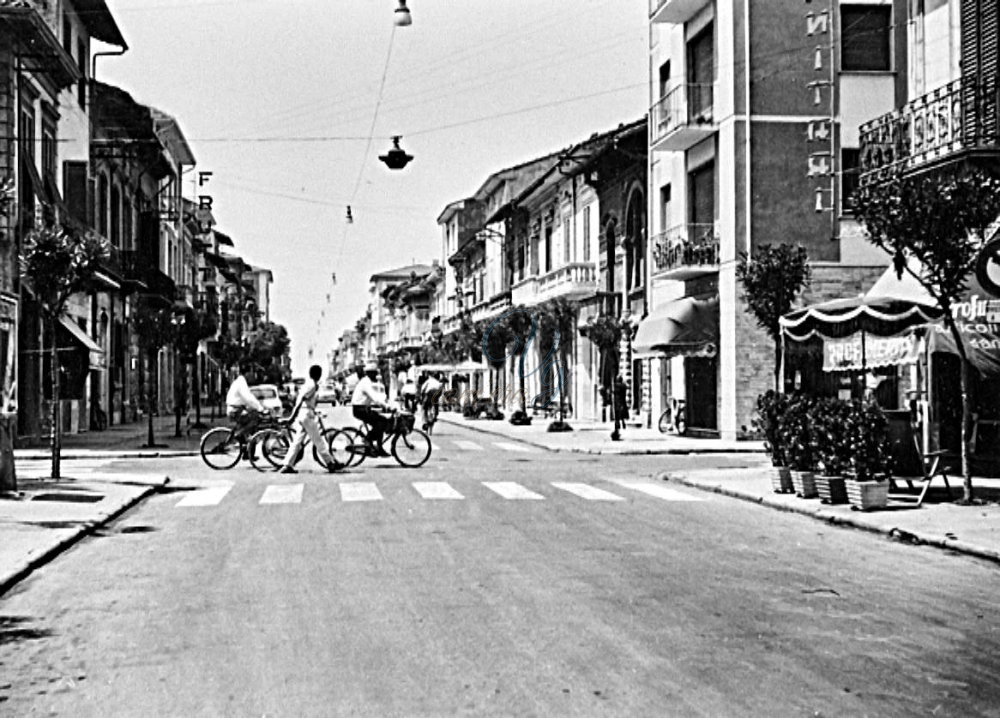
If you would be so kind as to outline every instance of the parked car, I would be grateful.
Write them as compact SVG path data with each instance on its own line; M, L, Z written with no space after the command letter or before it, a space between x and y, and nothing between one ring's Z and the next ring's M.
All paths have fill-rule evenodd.
M267 409L276 413L282 413L283 409L283 405L276 385L268 384L263 384L250 387L251 392L261 403Z
M341 401L339 388L332 385L324 385L319 387L317 398L317 403L329 403L332 405L337 405Z

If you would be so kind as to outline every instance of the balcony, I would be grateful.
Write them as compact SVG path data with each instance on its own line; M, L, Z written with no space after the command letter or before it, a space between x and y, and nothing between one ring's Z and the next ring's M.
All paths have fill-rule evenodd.
M661 23L682 24L687 22L703 9L711 4L711 0L650 0L650 21L654 23Z
M978 85L969 80L956 80L908 103L901 108L862 125L860 129L861 183L867 183L881 180L895 173L910 173L931 169L945 163L977 157L1000 159L1000 119L998 115L998 78L994 74Z
M714 83L686 83L677 85L671 89L651 107L649 124L650 138L650 148L654 151L684 151L713 134L717 130L713 119Z
M669 229L654 236L652 246L654 275L658 278L672 280L685 280L718 272L720 261L720 240L715 223L695 223L682 225Z
M571 300L594 295L597 291L597 271L594 263L571 263L540 276L527 277L514 284L511 290L511 303L515 305L519 304L532 305L550 299L560 297Z

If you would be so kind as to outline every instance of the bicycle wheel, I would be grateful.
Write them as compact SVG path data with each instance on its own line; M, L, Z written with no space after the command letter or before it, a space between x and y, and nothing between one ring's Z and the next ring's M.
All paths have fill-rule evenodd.
M269 471L280 466L280 458L275 458L272 452L272 448L277 440L275 435L281 432L273 428L266 428L258 431L251 437L247 444L247 452L251 464L259 471Z
M668 433L670 429L671 419L670 414L670 410L668 409L661 413L658 423L658 428L661 433Z
M245 444L236 438L232 429L225 427L217 427L208 431L202 438L200 444L200 454L204 462L212 469L221 470L232 468L238 463L244 452Z
M346 464L341 463L333 453L331 446L332 440L339 431L333 428L329 428L321 432L322 439L325 443L328 450L339 468L346 466ZM325 466L325 462L321 458L318 446L313 445L313 457L316 463L322 466Z
M397 462L404 467L415 468L422 466L430 457L432 450L431 440L426 433L418 429L414 429L408 432L396 434L393 438L391 450Z
M362 433L357 429L348 427L335 431L329 438L328 446L331 454L338 465L347 468L359 465L363 462L366 456L366 444Z

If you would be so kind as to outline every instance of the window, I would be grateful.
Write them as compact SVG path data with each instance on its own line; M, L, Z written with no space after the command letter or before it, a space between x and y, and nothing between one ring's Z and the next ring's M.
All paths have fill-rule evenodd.
M109 201L108 182L107 177L103 174L98 177L97 225L96 229L105 239L108 235L108 205Z
M583 237L582 260L589 263L591 254L591 205L587 205L583 211Z
M663 232L670 228L669 221L670 223L671 189L671 185L668 184L660 188L660 227Z
M713 26L710 24L691 39L687 46L688 114L689 121L710 117L713 107L713 85L715 77L714 62L714 45Z
M567 264L572 261L572 247L571 218L566 217L563 222L563 233L564 263Z
M671 66L670 60L659 67L659 95L661 98L666 96L670 84Z
M553 232L551 226L546 226L544 237L544 272L547 273L552 270L553 256L552 238Z
M35 115L30 105L22 105L19 122L19 150L26 160L34 160L35 156Z
M86 43L82 38L78 38L77 45L77 63L81 78L78 83L77 94L78 98L78 102L81 108L86 108L87 98L87 62L88 56Z
M63 47L67 54L72 55L72 27L69 15L64 11L62 18L62 39Z
M841 212L846 215L854 212L850 201L851 197L857 189L859 184L860 164L860 150L856 148L842 148L841 153Z
M841 70L846 72L887 71L891 70L891 8L887 6L855 5L846 5L841 7Z
M56 171L57 164L56 157L56 126L50 122L43 119L42 125L41 158L41 162L42 176L45 181L55 183Z
M116 248L121 248L121 194L117 184L111 186L110 205L110 234L109 238L112 245Z

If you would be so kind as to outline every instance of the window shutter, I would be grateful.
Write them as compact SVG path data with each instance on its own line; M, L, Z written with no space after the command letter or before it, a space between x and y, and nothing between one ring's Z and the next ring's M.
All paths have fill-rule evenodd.
M89 205L88 188L88 170L86 162L76 161L63 161L63 184L65 196L64 201L71 216L78 221L90 225L88 214Z

